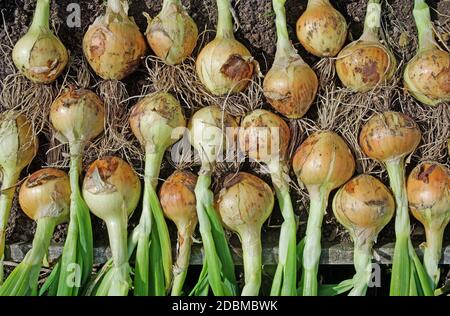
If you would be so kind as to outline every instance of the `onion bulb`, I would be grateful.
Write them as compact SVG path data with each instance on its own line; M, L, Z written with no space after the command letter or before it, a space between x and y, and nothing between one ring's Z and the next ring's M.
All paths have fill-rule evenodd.
M423 162L414 168L408 178L407 183L407 191L410 210L414 217L424 225L426 236L426 242L424 248L424 265L433 287L437 287L440 275L438 265L442 252L442 242L445 229L450 220L450 170L444 165L434 162Z
M216 198L216 207L225 226L232 231L239 235L242 245L244 267L245 285L242 291L242 296L258 296L261 284L262 253L261 238L261 229L263 224L271 214L274 204L274 194L271 188L261 179L251 174L243 172L236 174L232 174L225 178L223 187Z
M289 168L287 160L287 151L290 139L290 129L286 122L277 115L266 110L258 109L246 115L241 122L241 127L239 137L239 144L241 151L245 153L249 158L266 165L271 176L283 218L283 222L280 235L279 248L280 246L277 270L272 284L271 295L276 295L291 296L296 295L297 280L296 255L296 235L297 225L289 192Z
M15 65L22 74L30 80L36 83L47 84L52 83L60 75L67 65L69 58L67 50L61 41L51 32L49 24L50 0L37 0L37 3L31 26L27 32L15 45L12 54L13 61Z
M415 56L408 62L404 72L404 86L416 99L425 104L434 106L440 103L450 102L450 54L446 51L440 49L434 38L434 31L430 16L430 11L428 6L424 0L415 0L413 13L418 31L419 42L419 46Z
M106 11L105 15L98 17L88 29L83 39L83 51L87 60L97 75L104 79L109 79L122 80L136 70L141 60L146 55L146 47L145 38L132 18L128 16L128 0L108 0Z
M196 61L196 71L200 80L213 95L224 95L230 93L235 93L243 91L249 83L255 70L253 58L248 50L245 46L235 39L233 32L233 27L231 11L231 0L217 0L218 12L218 19L216 37L201 50Z
M6 111L0 114L0 169L2 178L0 196L0 285L3 280L3 264L6 234L6 230L15 190L15 186L19 178L21 172L27 165L31 163L37 152L38 144L37 138L33 131L32 126L27 120L25 116L14 111Z
M341 13L334 8L328 0L309 0L305 11L297 21L296 28L297 36L300 42L305 49L312 54L319 57L331 57L337 55L343 46L347 35L347 24L345 19Z
M168 177L161 187L159 194L162 208L166 217L175 223L178 232L177 245L177 259L173 269L174 279L172 289L172 296L178 296L181 294L189 265L193 234L197 225L198 221L196 210L195 186L197 181L197 176L187 171L176 171L169 177Z
M37 226L33 241L32 247L25 256L21 263L16 267L8 277L0 290L0 296L33 296L37 295L38 285L38 280L43 259L47 252L54 232L55 227L59 224L67 222L69 218L70 190L69 177L62 171L50 168L39 170L26 179L22 185L19 192L19 203L21 208L28 217L37 222Z
M276 14L277 36L277 50L274 62L271 68L265 77L263 84L263 88L264 94L268 101L274 109L289 118L301 118L308 110L315 98L318 87L318 80L316 75L312 69L303 60L297 53L289 40L286 22L285 10L284 5L286 0L273 0L273 6Z
M72 86L65 90L53 103L50 110L50 120L56 132L56 136L60 141L69 145L70 157L70 172L69 172L71 191L70 219L68 232L63 251L59 278L50 278L58 282L57 294L61 296L74 296L78 295L80 288L85 285L90 277L93 260L93 247L91 222L89 210L81 196L79 181L81 170L82 158L86 144L91 141L104 130L105 114L104 104L96 94L86 89L76 89ZM65 282L73 273L72 268L75 263L82 267L79 282Z
M139 201L141 193L141 183L136 173L126 162L119 158L115 157L106 157L97 160L90 165L83 182L83 196L91 212L105 222L107 227L113 260L112 277L111 281L106 285L100 284L99 288L106 287L105 289L99 290L100 295L104 293L110 296L126 296L131 285L130 272L130 267L128 262L127 245L127 229L128 219L132 214L136 207Z
M180 104L170 93L159 92L142 98L132 109L129 121L132 131L145 150L145 178L143 207L139 224L133 231L134 239L132 246L137 246L136 256L135 279L135 295L146 296L150 293L163 296L172 283L172 256L169 232L164 217L156 192L156 188L163 158L165 151L181 137L180 128L185 128L186 122ZM160 265L164 274L161 281L154 277L149 277L148 273ZM150 263L147 259L151 250L153 258Z
M197 26L193 19L187 13L180 0L164 0L162 10L153 20L148 14L144 13L147 19L148 25L146 32L146 37L148 42L154 53L166 63L170 65L179 64L190 56L197 44L198 30Z
M371 90L379 84L390 79L393 75L396 68L396 61L394 56L387 47L380 43L378 34L380 25L381 7L379 0L369 0L368 2L364 28L363 34L358 40L351 43L342 49L337 57L336 64L336 71L343 85L352 90L359 92L365 92Z
M395 203L392 195L388 188L381 182L372 176L364 174L352 179L339 189L333 200L333 212L339 223L343 225L349 233L354 243L354 264L356 272L353 280L354 284L349 296L361 296L365 295L372 276L372 247L379 233L388 222L392 219L395 209Z
M220 219L217 212L214 207L214 200L213 193L210 189L211 183L211 175L216 162L223 157L223 152L228 150L235 139L236 131L238 125L234 117L224 112L217 106L208 106L197 111L192 117L188 124L190 141L192 146L197 150L201 161L201 167L195 190L196 204L197 214L199 222L199 228L205 252L205 257L204 268L206 265L206 270L202 273L197 286L203 285L202 275L206 274L208 282L215 296L236 295L236 280L235 276L234 265L231 254Z
M396 112L385 112L373 115L363 126L359 138L359 144L365 154L371 158L379 161L384 165L388 173L391 188L394 194L396 202L396 213L395 226L396 238L391 279L390 294L398 296L416 295L419 290L426 294L431 294L428 277L423 277L423 268L412 245L410 237L410 224L405 178L405 157L411 154L419 144L421 137L421 133L417 124L409 116ZM409 282L413 278L418 278L421 282Z
M321 251L321 229L323 218L327 209L328 199L331 191L343 185L353 175L355 168L355 160L347 144L340 136L333 132L329 131L318 131L309 136L300 146L295 153L293 159L293 168L298 180L300 186L306 186L310 197L310 205L305 238L305 243L302 262L303 268L303 281L302 294L305 296L316 296L318 292L318 283L317 279L318 269Z

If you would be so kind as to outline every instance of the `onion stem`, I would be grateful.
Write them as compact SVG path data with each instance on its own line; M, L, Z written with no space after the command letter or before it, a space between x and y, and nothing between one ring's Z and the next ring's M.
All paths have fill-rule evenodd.
M419 48L417 54L429 49L437 47L434 37L433 30L433 26L431 20L429 7L424 0L415 0L414 5L413 14L414 18L418 31Z
M354 285L352 290L350 291L349 296L365 296L368 288L368 283L370 282L372 270L372 256L371 249L372 251L373 241L368 241L361 245L355 242L354 253L354 264L356 272L354 279Z
M218 16L216 38L234 39L233 24L231 10L231 5L230 0L217 0Z
M428 275L431 284L435 287L439 281L439 269L438 264L440 260L442 252L442 245L444 230L442 229L425 229L426 237L426 243L424 249L424 266Z
M178 235L178 256L176 262L177 271L175 271L174 276L172 289L171 294L173 296L179 296L181 295L184 283L187 273L188 269L192 243L191 233L184 228L179 228Z
M275 61L278 61L284 58L289 57L294 55L298 57L298 55L291 42L289 39L289 37L286 20L285 5L286 0L273 0L273 8L275 12L276 18L275 20L277 37L277 46L275 58Z
M245 285L242 291L241 296L258 296L261 284L262 251L261 236L261 232L259 227L256 227L256 229L249 229L244 233L241 234L242 242L241 241L242 246L244 267Z
M293 209L292 202L289 193L289 185L286 180L288 167L283 164L273 162L268 165L271 175L273 184L283 218L283 222L281 228L279 242L279 260L277 270L271 290L271 295L293 296L297 295L297 265L296 250L297 246L296 241L296 233L297 227L295 215Z
M111 10L112 11L117 14L122 12L123 11L123 7L121 1L122 0L108 0L107 4L107 8Z
M317 296L318 292L318 284L317 277L321 251L321 239L322 223L324 215L325 215L330 191L325 186L314 186L307 189L310 197L310 206L307 224L303 256L302 293L303 296Z
M379 38L378 33L379 33L381 13L381 7L380 0L369 0L367 6L365 19L364 24L364 28L362 36L361 35L360 40L369 41L374 41L378 42Z
M36 8L34 14L32 22L30 29L38 31L42 29L48 30L50 29L49 24L50 4L50 0L37 0Z
M69 227L62 255L60 275L58 285L57 296L76 296L79 292L80 288L85 284L90 276L93 262L93 245L91 221L89 210L81 195L79 180L79 176L81 172L82 157L81 155L85 145L81 142L69 142L70 158L70 169L69 174L71 190L70 215Z
M4 275L3 267L4 253L6 237L6 230L14 196L15 190L15 186L19 178L20 172L15 171L11 172L3 168L2 173L2 182L0 196L0 260L0 285L2 284Z

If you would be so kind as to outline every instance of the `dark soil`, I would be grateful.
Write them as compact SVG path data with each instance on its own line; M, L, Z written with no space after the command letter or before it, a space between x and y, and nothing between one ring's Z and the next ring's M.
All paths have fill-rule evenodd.
M241 0L234 4L239 27L236 32L236 37L249 48L252 54L260 64L264 74L273 62L275 51L275 28L270 0ZM416 48L416 33L412 17L412 0L390 0L383 13L383 22L389 31L388 35L389 41L397 57L412 58ZM53 22L59 36L70 52L72 57L82 57L81 43L83 35L87 28L102 11L103 5L101 0L85 1L77 1L81 6L81 28L69 28L65 22L67 17L66 7L72 0L53 1L52 10ZM0 5L3 15L6 28L0 27L0 43L5 46L11 46L23 35L31 21L35 0L16 0L14 1L1 1ZM196 22L200 31L207 30L206 39L211 38L216 21L215 0L183 0L190 14ZM345 16L350 26L349 40L358 38L362 31L366 0L331 1ZM10 220L10 226L8 232L8 242L31 241L36 226L14 207ZM290 36L300 53L311 66L318 60L305 52L298 42L295 35L295 22L306 7L306 0L288 0L286 5L287 19ZM142 14L143 10L153 16L160 10L162 1L144 0L146 1L131 1L129 14L134 17L143 32L146 28L146 21ZM324 224L324 240L330 242L349 241L348 236L336 222L329 211ZM142 66L137 73L125 80L130 95L138 95L145 82L145 68ZM94 236L97 243L104 243L107 237L104 225L94 218ZM432 7L443 13L450 12L450 2L443 0L438 1L428 1ZM381 234L379 238L380 242L393 242L394 236L393 222ZM12 70L6 66L6 60L0 59L0 79L3 80ZM37 160L25 173L34 171L47 161L41 152ZM65 228L63 224L55 233L54 242L64 242ZM422 228L414 222L415 229L413 233L417 242L423 240ZM306 213L300 203L296 203L301 211L299 215L302 222L306 221ZM280 224L280 216L275 213L270 225ZM444 23L444 17L433 12L433 18ZM172 170L166 167L162 172L162 177L169 175ZM299 235L303 236L305 225L301 225ZM130 226L134 225L138 216L134 216ZM293 194L293 200L300 200L299 196ZM450 242L449 229L445 236ZM268 232L276 228L267 228Z

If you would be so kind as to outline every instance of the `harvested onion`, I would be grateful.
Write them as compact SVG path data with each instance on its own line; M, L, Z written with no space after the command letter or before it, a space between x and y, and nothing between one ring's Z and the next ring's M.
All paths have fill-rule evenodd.
M317 279L318 269L321 251L321 230L323 218L327 209L328 199L331 191L343 185L353 175L355 168L355 160L347 144L340 136L333 132L329 131L318 131L309 136L299 147L293 157L293 168L298 180L300 186L306 186L310 197L310 205L306 231L305 242L302 263L303 267L302 282L302 295L307 296L316 296L318 293L318 283Z
M196 210L195 186L198 178L190 172L186 171L176 171L162 184L159 194L161 205L164 211L165 216L174 222L177 228L178 233L177 244L177 259L173 269L174 278L171 292L172 296L178 296L181 294L189 265L190 255L193 235L198 222Z
M19 204L26 215L37 223L36 231L33 240L32 248L27 253L22 261L10 274L3 285L0 289L0 296L36 296L38 288L38 280L44 256L47 253L54 230L57 225L67 222L69 218L70 190L69 178L65 172L55 169L48 168L39 170L26 179L22 185L19 192Z
M395 226L396 238L391 279L390 294L395 296L416 295L420 289L426 294L431 293L428 279L412 245L410 237L410 224L405 178L405 157L411 154L419 144L421 137L420 129L410 117L398 112L385 112L371 116L362 128L359 138L360 147L367 156L378 161L384 165L388 173L391 188L394 194L396 202L396 213ZM418 276L420 283L410 281Z
M57 133L56 137L63 143L68 143L70 154L70 172L69 172L71 191L70 220L59 271L59 277L48 278L58 282L57 294L64 296L76 296L89 279L93 262L93 247L91 222L89 210L81 196L79 181L83 154L86 144L96 137L103 131L105 118L105 111L103 103L97 95L88 89L76 89L72 86L62 92L53 103L50 110L50 120ZM73 275L74 264L82 268L75 282L66 282Z
M333 200L333 211L336 218L346 229L349 233L354 243L354 264L356 273L353 279L353 288L349 295L352 296L361 296L365 295L372 276L372 247L379 233L388 222L392 219L395 209L395 203L391 193L387 187L377 179L369 175L364 174L356 177L347 182L343 187L338 190Z
M36 83L48 84L56 80L66 66L69 58L67 50L63 44L52 32L49 25L50 0L37 0L36 7L31 26L27 32L15 45L12 54L14 64L25 77Z
M224 179L224 185L216 199L216 207L226 227L238 234L242 244L244 267L245 285L242 291L242 296L258 296L261 284L262 255L261 236L261 228L263 224L271 214L274 204L274 195L272 189L264 181L257 177L248 173L240 172L237 174L232 174Z
M396 61L394 56L387 47L380 43L378 34L380 25L381 7L379 0L369 0L368 2L365 21L363 34L358 40L351 43L342 49L337 57L336 64L336 70L339 77L344 86L358 92L365 92L371 90L379 84L390 79L393 75L396 68Z
M197 43L198 31L197 25L194 21L187 13L180 0L164 0L162 10L153 20L148 14L144 13L147 19L148 25L146 33L147 40L154 53L166 63L171 65L178 64L182 62L191 55Z
M442 252L442 244L444 231L450 220L450 170L445 166L435 162L424 162L415 167L409 176L407 182L407 188L409 207L414 217L422 223L425 229L426 237L426 242L424 246L424 265L433 287L438 285L440 275L438 265Z
M265 77L263 85L264 94L268 101L274 109L289 118L300 118L307 112L313 101L316 95L318 87L318 82L317 77L313 70L303 60L297 53L289 40L286 22L284 3L285 5L285 0L273 0L273 5L276 15L277 37L277 50L274 62L271 68Z
M247 154L250 159L262 163L266 165L271 176L272 182L277 196L280 209L284 220L281 229L279 243L278 265L272 285L271 291L271 295L295 296L297 292L297 282L296 235L297 225L291 199L289 193L289 168L287 158L287 152L290 139L290 129L286 122L277 115L266 110L258 109L246 115L241 123L241 128L239 138L239 143L241 151Z
M83 39L83 51L87 60L97 75L104 79L111 79L120 80L126 77L135 71L146 52L146 47L145 38L132 18L128 16L128 4L127 0L108 0L108 2L105 15L98 17L88 29Z
M431 21L429 8L424 0L415 0L413 13L416 24L418 30L419 46L415 56L408 62L404 72L404 84L407 89L417 100L428 105L437 105L437 104L450 101L450 54L446 51L440 49L434 38L434 34L433 25Z
M255 67L252 56L246 47L234 38L231 10L231 0L217 0L218 12L218 19L216 37L201 50L196 61L196 71L198 76L201 81L212 94L217 95L224 95L231 92L232 93L243 91L247 86L254 73Z
M126 162L119 158L115 157L106 157L97 160L90 165L83 182L83 197L92 213L104 221L107 227L113 260L111 279L104 279L109 282L103 282L99 285L99 289L96 295L120 296L126 296L131 285L130 268L128 261L127 244L127 229L128 219L135 209L139 201L141 193L141 184L137 175L134 171Z
M211 176L213 169L217 162L233 140L238 126L235 118L224 112L218 106L208 106L199 110L194 114L189 122L190 141L192 146L198 151L201 162L201 167L195 190L199 228L204 248L205 254L204 270L196 287L203 283L202 276L206 274L213 293L217 296L230 295L236 295L236 283L234 265L231 254L220 219L214 207L214 196L210 189L211 183Z
M186 127L186 121L179 103L170 93L159 92L142 98L133 108L129 120L132 131L145 150L145 178L143 207L139 224L133 231L133 246L137 246L136 256L135 279L135 295L146 296L149 292L154 295L164 295L171 285L172 279L172 256L169 232L166 223L156 191L160 169L165 151L181 137L181 133L176 133L177 129ZM149 277L150 272L153 276L159 271L163 270L162 280L154 277ZM153 258L149 261L149 251Z
M297 22L296 27L297 36L300 42L305 49L312 54L319 57L331 57L337 55L343 46L347 35L347 24L345 19L341 13L334 8L328 0L309 0L305 11L300 17Z
M34 133L31 125L27 120L25 116L14 111L6 111L0 114L0 169L2 178L0 196L0 286L3 281L3 266L5 243L7 225L15 191L15 186L20 176L21 171L31 162L37 153L38 143L37 137Z

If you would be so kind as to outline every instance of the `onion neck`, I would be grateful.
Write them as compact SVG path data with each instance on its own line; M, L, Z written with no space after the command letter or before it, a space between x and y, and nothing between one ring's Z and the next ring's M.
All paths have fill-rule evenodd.
M292 56L298 56L296 51L290 42L289 37L286 20L285 8L285 4L286 0L273 0L273 8L275 12L276 18L275 20L277 36L277 48L275 57L275 61L279 61L283 59L288 58Z
M303 296L316 296L318 293L318 286L317 275L321 252L321 235L323 218L326 212L330 190L324 186L315 185L307 187L310 198L310 206L307 224L302 265L303 263Z
M174 275L171 296L181 296L183 287L189 265L191 251L192 241L192 232L187 223L182 225L177 225L178 233L178 239L177 243L178 247L178 252L176 262L174 269Z
M37 220L36 232L34 236L31 250L27 254L23 261L30 265L34 265L40 267L42 264L43 259L48 250L53 234L54 230L56 226L56 222L55 218L45 217Z
M217 0L218 13L218 17L217 28L216 38L234 39L233 24L231 10L231 4L230 0Z
M32 22L30 29L31 30L39 31L43 29L48 30L50 30L49 22L50 8L50 0L37 0L36 8L34 14Z
M368 285L370 281L372 273L372 252L373 240L367 240L363 243L359 243L358 241L355 241L354 246L354 265L356 273L354 277L354 288L350 291L349 296L365 296L367 291Z
M426 4L424 0L415 0L413 12L414 19L418 30L418 37L419 43L418 54L426 50L436 48L437 44L435 40L433 30L433 26L431 21L430 12L428 5Z
M424 250L424 264L425 268L430 280L430 284L431 284L435 287L437 287L439 280L439 269L438 265L441 258L444 229L435 229L427 227L425 228L426 238L426 244Z
M325 6L331 6L329 0L309 0L307 4L307 9L314 8L312 7Z
M163 3L162 10L161 10L162 12L167 10L172 4L176 5L178 7L183 8L182 4L180 0L164 0Z
M244 269L245 285L242 291L242 296L258 296L261 284L262 251L261 238L261 234L260 227L255 227L247 227L241 232L239 234L242 244Z
M108 0L107 3L107 8L113 12L117 14L123 12L122 0Z
M369 0L367 6L363 33L359 40L363 41L367 41L378 42L379 38L378 33L379 33L381 13L381 7L380 0Z

